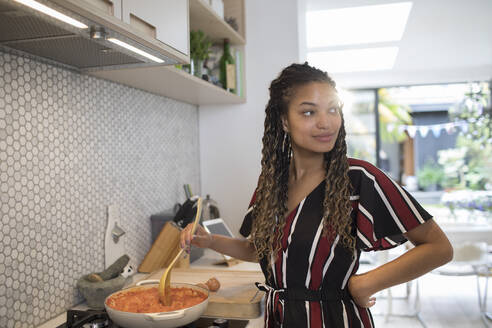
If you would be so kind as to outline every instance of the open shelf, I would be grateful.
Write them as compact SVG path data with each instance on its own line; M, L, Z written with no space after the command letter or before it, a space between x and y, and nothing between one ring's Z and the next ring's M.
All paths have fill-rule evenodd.
M232 45L245 45L245 38L235 31L232 27L213 11L213 9L203 0L189 0L190 8L190 30L201 30L215 43L222 43L225 38L228 38Z
M91 72L88 74L98 77L116 82L184 102L197 105L234 104L244 103L245 99L235 94L229 92L208 82L172 66L155 66L151 67L127 69L111 70Z

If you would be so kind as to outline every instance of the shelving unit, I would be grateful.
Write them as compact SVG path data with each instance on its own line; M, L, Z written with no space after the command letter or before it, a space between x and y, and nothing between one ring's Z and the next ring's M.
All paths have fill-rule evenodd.
M91 75L123 84L177 100L196 105L233 104L245 103L245 98L229 92L206 81L187 73L172 66L155 66L151 67L111 70L90 72ZM225 10L226 15L237 17L239 28L239 33L234 30L220 17L215 13L207 2L203 0L189 0L190 30L201 29L215 43L221 43L224 38L228 38L232 45L239 47L243 53L245 44L244 29L244 0L224 0ZM243 84L246 81L243 76Z
M211 7L203 0L190 0L190 30L203 30L213 43L221 43L227 37L232 45L243 45L246 43L244 37L237 32L227 23L211 9Z

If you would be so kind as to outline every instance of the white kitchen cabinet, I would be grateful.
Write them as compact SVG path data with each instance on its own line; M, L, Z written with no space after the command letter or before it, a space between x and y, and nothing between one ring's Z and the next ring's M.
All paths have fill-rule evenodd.
M120 0L122 3L122 20L139 30L176 49L185 55L189 55L189 5L188 0Z
M96 9L120 19L122 18L122 0L80 0L81 3L85 3L88 6Z

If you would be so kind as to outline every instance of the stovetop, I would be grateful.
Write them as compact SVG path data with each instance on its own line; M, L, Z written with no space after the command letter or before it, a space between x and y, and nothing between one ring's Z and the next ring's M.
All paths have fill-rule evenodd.
M63 324L56 328L118 328L120 327L114 323L110 320L108 315L106 311L102 310L67 310L67 321Z
M112 322L105 310L67 310L67 321L63 324L56 328L123 328ZM202 317L195 321L179 328L207 328L213 325L216 318ZM249 320L245 319L227 319L227 328L245 328L248 324Z

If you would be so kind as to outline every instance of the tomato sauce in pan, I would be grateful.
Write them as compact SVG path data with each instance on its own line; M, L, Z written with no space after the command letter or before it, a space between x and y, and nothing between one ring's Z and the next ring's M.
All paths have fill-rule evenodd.
M163 305L159 300L159 295L157 287L150 288L132 289L127 291L123 291L112 296L106 301L107 305L116 310L137 313L151 313L172 311L190 307L203 302L208 296L204 293L187 287L171 288L171 295L172 303L168 306Z

